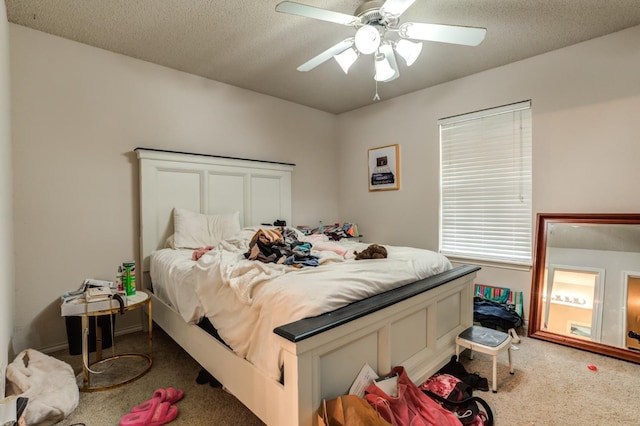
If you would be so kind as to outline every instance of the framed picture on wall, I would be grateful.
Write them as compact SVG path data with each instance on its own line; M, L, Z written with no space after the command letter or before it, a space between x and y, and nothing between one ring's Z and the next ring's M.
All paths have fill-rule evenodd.
M369 191L394 190L399 190L399 184L399 144L391 145L369 149L368 154L368 163Z

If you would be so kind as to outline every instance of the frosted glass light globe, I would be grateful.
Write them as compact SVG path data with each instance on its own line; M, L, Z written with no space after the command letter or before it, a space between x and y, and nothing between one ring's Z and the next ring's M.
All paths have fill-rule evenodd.
M374 27L370 25L365 25L358 29L355 35L355 45L358 51L363 54L372 54L377 50L381 43L381 39L379 31Z

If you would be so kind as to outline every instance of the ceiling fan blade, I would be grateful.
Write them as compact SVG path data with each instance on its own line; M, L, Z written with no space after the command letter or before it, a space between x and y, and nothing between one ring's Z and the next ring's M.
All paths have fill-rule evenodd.
M381 14L386 15L399 16L407 10L416 0L387 0L380 8Z
M319 8L294 2L287 1L283 1L276 6L276 11L325 21L351 26L359 22L359 18L355 16L329 10Z
M339 54L353 46L354 42L353 36L344 40L331 47L298 67L297 70L303 72L307 72L335 56L335 55Z
M477 46L484 40L487 30L483 28L435 24L417 23L408 22L401 25L399 29L400 36L405 38L456 44L472 46Z

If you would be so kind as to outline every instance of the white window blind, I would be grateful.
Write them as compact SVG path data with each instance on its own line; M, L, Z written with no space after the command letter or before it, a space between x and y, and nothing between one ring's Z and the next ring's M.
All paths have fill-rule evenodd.
M531 105L529 101L440 120L441 192L440 251L447 256L470 259L530 265L532 258L531 248L532 232L531 202L532 192L532 142Z

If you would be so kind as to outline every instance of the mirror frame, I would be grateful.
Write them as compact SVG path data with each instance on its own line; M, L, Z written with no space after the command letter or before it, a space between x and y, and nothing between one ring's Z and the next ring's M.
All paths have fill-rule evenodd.
M547 331L541 329L542 304L543 300L542 295L544 284L545 267L546 261L547 233L549 225L558 223L567 224L629 224L640 225L640 214L569 214L553 213L549 214L537 213L534 256L531 291L530 310L528 329L528 336L534 338L568 346L637 363L640 363L640 352L572 337Z

